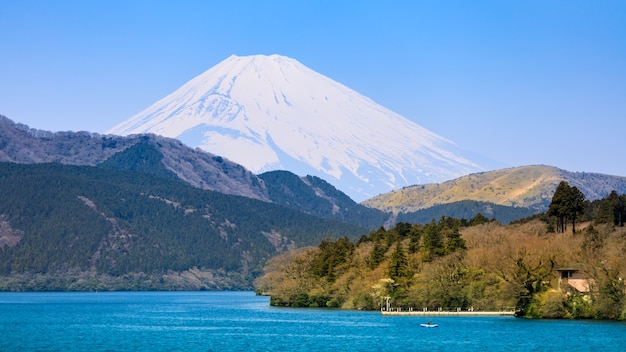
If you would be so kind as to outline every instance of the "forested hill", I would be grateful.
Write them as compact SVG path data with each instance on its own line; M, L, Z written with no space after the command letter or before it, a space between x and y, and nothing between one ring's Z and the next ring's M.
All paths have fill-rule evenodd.
M397 222L413 223L418 224L426 224L435 219L439 219L443 216L462 219L473 219L478 213L489 219L494 219L503 224L507 224L539 213L536 209L528 208L505 206L492 203L468 200L464 200L451 203L435 205L431 207L413 212L403 213L398 214L396 218Z
M347 222L370 229L378 228L390 215L377 210L366 207L353 201L343 193L325 181L316 177L299 176L287 171L272 172L261 175L256 175L240 165L217 155L190 148L177 140L149 134L124 137L84 132L51 132L34 129L22 124L17 124L0 114L0 162L12 162L28 164L56 162L60 164L98 166L120 170L139 171L164 177L180 179L195 187L227 194L247 197L283 205L315 216Z
M403 311L427 309L431 311L515 311L518 316L537 318L626 319L626 260L623 253L626 248L626 196L613 192L606 198L592 202L571 200L570 195L580 191L562 182L560 195L555 195L549 212L505 226L479 215L469 221L445 217L425 225L400 223L388 230L381 228L354 242L346 238L322 241L318 246L288 252L272 258L261 277L254 282L257 292L271 296L270 305L298 307L335 307L364 310L399 309ZM560 227L570 221L577 226Z
M369 231L357 226L316 217L282 206L253 199L198 189L172 177L161 177L136 171L132 172L91 167L54 164L26 165L0 162L0 290L200 289L249 289L253 279L272 255L289 249L319 243L322 239L346 236L353 239Z
M389 219L390 214L358 204L342 192L338 190L323 179L313 176L300 177L288 171L272 171L258 175L264 182L267 188L268 196L272 202L318 216L356 224L372 230L383 225Z

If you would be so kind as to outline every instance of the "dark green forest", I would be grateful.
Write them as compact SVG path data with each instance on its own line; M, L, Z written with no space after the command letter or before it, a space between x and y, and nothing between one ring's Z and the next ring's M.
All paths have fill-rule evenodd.
M356 240L366 230L357 226L307 215L286 207L247 198L200 190L170 177L165 178L140 172L53 164L24 165L0 162L0 222L4 223L2 236L18 239L13 246L0 241L0 274L6 277L19 274L50 275L66 272L77 272L116 277L136 273L148 274L152 280L169 271L181 272L193 268L239 274L238 288L250 288L252 279L259 273L265 261L278 252L301 246L315 244L326 238L335 238L346 235ZM23 283L7 289L41 289Z
M503 224L507 224L514 221L531 216L536 214L536 210L528 208L516 207L500 205L492 203L469 200L462 201L438 205L425 209L414 212L398 214L397 221L420 224L425 224L429 222L433 219L438 219L442 216L451 217L461 219L470 219L479 214L498 221Z
M358 225L368 229L375 229L385 222L390 215L379 210L366 207L355 202L349 197L318 177L310 176L305 176L306 183L299 176L287 171L273 171L260 174L259 178L265 181L270 199L275 203L279 204L324 218L329 218ZM320 197L316 194L316 190L320 190L324 197ZM327 201L332 198L332 202Z

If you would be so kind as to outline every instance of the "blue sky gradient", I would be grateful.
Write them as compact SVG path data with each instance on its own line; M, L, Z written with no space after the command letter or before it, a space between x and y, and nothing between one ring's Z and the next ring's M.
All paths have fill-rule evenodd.
M626 148L626 1L529 0L525 1L306 1L152 1L0 0L0 114L35 128L54 131L65 130L103 132L137 113L231 55L278 54L295 58L305 65L365 95L380 104L459 144L463 149L510 166L546 164L572 171L596 172L626 176L626 164L621 157Z

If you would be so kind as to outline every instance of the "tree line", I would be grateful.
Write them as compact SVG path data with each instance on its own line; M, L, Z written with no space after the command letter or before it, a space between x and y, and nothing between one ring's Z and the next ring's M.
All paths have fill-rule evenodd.
M623 227L626 220L626 195L620 195L614 190L605 198L591 202L589 202L581 191L576 186L571 186L565 181L561 181L557 187L551 201L547 214L553 221L549 229L558 232L565 232L567 228L567 223L571 223L571 229L572 233L576 233L576 225L577 221L592 221L597 224L614 224L612 225Z
M264 269L264 274L254 282L258 294L269 294L271 305L298 307L334 307L375 310L384 308L388 299L392 307L407 309L450 310L462 309L487 310L515 309L517 314L529 317L626 319L626 288L622 279L626 274L626 230L623 226L625 196L613 192L603 199L589 202L567 183L561 183L553 196L549 211L505 226L480 214L469 220L443 217L423 225L400 222L390 229L380 228L353 242L345 238L324 240L317 246L292 251L273 258ZM580 266L580 274L588 279L589 292L581 292L559 286L559 267ZM572 231L565 231L568 224L572 225Z

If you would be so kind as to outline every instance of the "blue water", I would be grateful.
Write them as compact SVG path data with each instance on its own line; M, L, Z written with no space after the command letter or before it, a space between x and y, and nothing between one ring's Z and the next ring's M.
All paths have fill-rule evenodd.
M626 351L626 324L621 322L531 320L508 317L431 317L432 322L439 324L439 328L420 328L419 324L428 319L420 317L383 317L377 312L366 312L312 309L269 308L268 298L256 296L251 292L124 292L120 293L0 293L0 351L430 351Z

